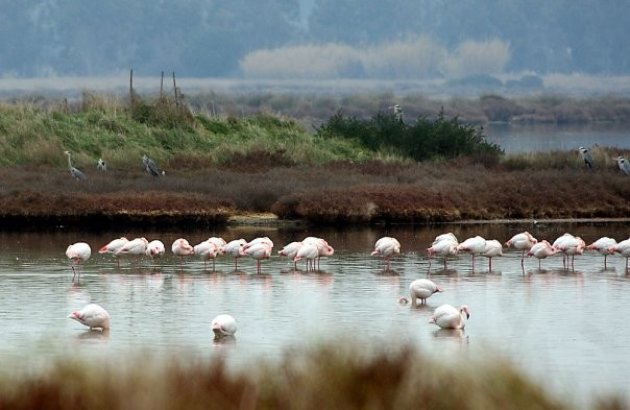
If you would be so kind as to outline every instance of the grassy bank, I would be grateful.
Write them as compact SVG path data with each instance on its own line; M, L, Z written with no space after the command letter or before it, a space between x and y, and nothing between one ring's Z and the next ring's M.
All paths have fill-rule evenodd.
M328 346L301 352L290 352L278 363L259 362L243 371L229 371L222 360L189 362L180 358L171 361L157 360L133 360L125 366L112 364L75 361L58 362L49 370L24 375L10 380L5 375L0 384L0 407L15 409L45 408L50 409L252 409L385 409L396 408L463 409L572 409L570 402L554 397L502 360L480 361L476 363L442 364L423 355L409 347L363 356L348 347ZM623 403L615 398L599 399L592 408L605 409L623 408Z
M574 151L506 156L484 142L481 134L448 118L409 126L388 116L376 116L372 122L361 122L348 116L316 133L308 132L293 119L268 116L237 118L194 115L167 100L150 104L141 102L132 111L120 101L110 101L104 96L86 95L80 105L49 105L45 109L23 104L0 105L0 221L5 226L131 223L210 225L224 222L231 214L272 211L283 218L297 218L326 223L351 222L434 222L470 219L627 217L630 213L630 181L617 170L614 157L628 152L602 147L591 150L598 168L586 171ZM166 176L154 178L146 174L140 157L146 152L166 170ZM64 149L73 152L73 164L89 176L86 181L75 181L68 172ZM413 138L423 138L424 132L433 132L434 150L417 151ZM108 172L96 171L96 160L100 157L108 161ZM439 147L460 137L456 150ZM414 162L416 155L431 161Z

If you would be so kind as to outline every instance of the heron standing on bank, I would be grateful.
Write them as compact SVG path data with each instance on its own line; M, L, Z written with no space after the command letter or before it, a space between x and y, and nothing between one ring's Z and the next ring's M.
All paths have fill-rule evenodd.
M626 175L630 176L630 164L627 159L620 155L617 159L617 163L620 170Z
M80 180L86 180L87 178L85 174L78 169L73 166L71 160L71 153L68 151L64 152L68 159L68 168L70 173L75 179Z
M594 167L594 162L592 157L588 149L583 147L579 147L580 156L587 167L591 169Z
M142 156L142 160L145 167L146 172L155 177L158 177L165 174L165 172L161 170L160 169L154 161L145 154Z

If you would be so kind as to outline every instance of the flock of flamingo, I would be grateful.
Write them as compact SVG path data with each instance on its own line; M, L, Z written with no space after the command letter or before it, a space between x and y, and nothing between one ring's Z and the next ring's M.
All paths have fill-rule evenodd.
M541 260L559 253L563 255L563 268L574 269L574 257L589 249L604 255L604 267L606 270L606 257L617 253L626 258L626 273L630 257L630 238L619 242L612 238L603 237L588 245L579 237L566 232L551 244L546 240L539 241L526 231L514 235L504 246L521 251L521 263L523 267L525 255L538 259L540 270ZM256 259L257 273L261 273L261 261L270 258L274 244L268 237L258 237L248 242L244 239L236 239L228 242L218 237L212 237L194 246L182 238L176 239L171 246L172 254L182 261L185 256L199 256L206 263L211 260L214 264L217 257L224 255L233 257L235 269L238 269L238 258L246 256ZM492 268L492 258L503 255L503 244L497 240L487 240L479 236L469 238L460 243L454 233L446 233L437 236L427 251L428 257L441 257L447 269L447 259L460 253L470 253L474 272L475 256L488 257L490 272ZM288 243L277 253L292 261L297 270L297 261L306 260L306 271L319 269L319 258L334 255L334 249L325 239L314 237L308 237L301 241ZM159 258L165 255L165 245L159 240L150 241L143 237L130 240L123 237L113 240L99 249L99 254L113 254L119 266L121 256ZM456 307L449 305L440 305L434 312L429 322L446 329L463 329L470 316L470 310L466 304ZM96 304L89 304L82 309L71 313L69 317L92 329L107 330L110 325L110 315L104 308ZM418 298L423 305L429 297L444 290L430 279L416 279L409 286L411 306L416 308ZM385 270L389 270L392 258L401 253L400 241L392 237L382 237L376 241L371 256L383 257L385 264ZM226 313L213 318L211 327L216 339L233 338L237 328L235 319ZM73 282L78 273L74 266L89 260L92 248L86 242L78 242L67 246L66 255L72 262ZM405 297L400 297L399 302L404 305L410 301Z

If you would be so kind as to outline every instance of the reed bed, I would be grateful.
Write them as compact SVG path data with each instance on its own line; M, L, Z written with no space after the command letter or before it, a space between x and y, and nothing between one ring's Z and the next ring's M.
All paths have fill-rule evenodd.
M402 408L457 409L571 409L573 405L570 400L556 397L518 371L509 363L496 357L492 360L454 361L446 365L421 354L413 347L392 347L371 353L359 352L348 344L314 347L304 351L290 350L277 362L254 361L247 369L230 369L221 358L193 360L179 358L163 359L139 357L124 364L82 360L60 360L44 370L11 377L5 374L0 381L0 408L23 409L260 409L379 409ZM602 409L621 409L625 405L618 397L598 398L591 408Z

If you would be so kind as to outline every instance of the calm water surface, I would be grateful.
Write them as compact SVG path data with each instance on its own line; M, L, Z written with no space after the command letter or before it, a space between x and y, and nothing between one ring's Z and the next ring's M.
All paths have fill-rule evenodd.
M344 343L351 337L361 345L410 342L428 354L451 361L505 356L542 384L586 407L595 396L612 392L625 395L630 358L630 329L626 319L630 298L630 276L625 273L625 258L610 256L607 270L603 269L603 257L589 252L576 258L575 271L563 270L561 257L546 259L540 271L536 260L526 260L522 270L518 251L505 251L504 257L495 259L489 272L486 259L480 257L473 272L469 255L462 255L450 261L446 272L440 262L434 261L430 270L424 250L437 234L452 231L462 240L476 234L506 242L513 234L527 229L540 239L554 239L567 231L583 237L588 243L604 235L621 240L630 236L630 223L602 224L500 224L450 225L427 228L347 228L336 230L298 230L267 228L233 228L212 232L115 232L104 234L74 233L0 233L0 358L6 371L42 366L69 354L122 359L144 352L165 356L182 351L200 358L223 353L235 367L246 365L253 358L277 359L288 347L308 346L321 341ZM263 274L256 274L254 260L241 258L238 272L229 258L219 259L215 270L192 257L182 264L169 255L159 263L123 261L119 269L111 257L95 253L100 246L122 234L163 240L167 247L178 237L186 237L194 244L216 234L229 239L269 236L275 243L274 254L286 243L312 235L324 237L337 250L333 257L322 260L319 272L294 271L291 263L277 256L264 262ZM470 305L471 318L464 332L443 332L427 322L433 309L443 303ZM112 330L107 334L89 331L66 315L91 301L105 306L112 315ZM446 290L429 298L428 306L415 309L398 304L398 297L407 294L410 281L428 276ZM237 341L229 345L214 344L209 326L211 319L219 313L230 313L238 319ZM84 240L92 246L93 256L84 267L78 284L72 282L72 274L64 254L67 244ZM384 235L396 236L402 244L402 254L393 261L391 271L384 273L382 261L369 255L375 240Z

